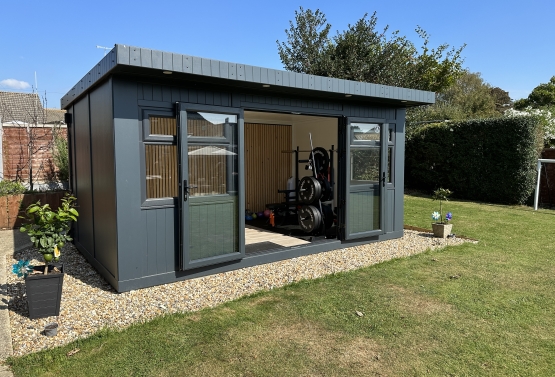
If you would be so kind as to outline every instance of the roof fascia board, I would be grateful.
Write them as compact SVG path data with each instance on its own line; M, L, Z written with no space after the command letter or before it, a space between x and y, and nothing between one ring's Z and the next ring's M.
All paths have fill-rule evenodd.
M299 90L309 94L314 92L345 95L362 101L370 100L398 102L402 106L424 105L435 103L435 93L426 91L339 79L259 67L185 55L117 44L110 52L61 99L61 107L66 108L83 93L118 66L131 66L163 71L184 73L222 80L231 80L227 84L233 85L233 81L254 84L266 85Z

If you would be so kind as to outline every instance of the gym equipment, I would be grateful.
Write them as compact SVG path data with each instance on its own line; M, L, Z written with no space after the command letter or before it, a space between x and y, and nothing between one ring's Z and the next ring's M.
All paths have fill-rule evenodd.
M317 180L320 183L322 195L321 193L321 201L324 202L328 201L333 199L333 192L330 183L324 175L320 174Z
M308 233L312 232L320 228L322 224L322 215L320 210L313 206L309 205L307 206L302 206L298 211L298 218L299 224L302 230Z
M316 171L316 174L323 173L321 174L327 173L328 168L330 160L329 155L326 149L321 147L317 147L312 150L310 159L312 159L313 170Z
M313 177L308 176L302 178L299 183L298 190L298 196L300 202L306 204L310 204L320 199L322 195L322 188L321 184L317 179Z
M333 227L335 220L335 215L332 209L332 203L323 204L334 199L334 174L333 161L335 149L333 145L329 151L322 147L313 147L312 136L309 132L310 144L310 150L302 151L298 147L291 151L282 151L282 153L295 153L294 176L287 181L287 190L277 190L285 195L285 202L266 204L267 209L264 213L272 226L294 225L298 224L302 231L313 236L323 236L328 234L328 230ZM311 171L311 176L299 178L299 164L307 164L306 169ZM305 160L299 159L299 152L310 152L309 158Z
M257 215L257 217L261 218L265 217L264 212L260 211L262 212L258 212Z
M264 214L265 217L270 217L271 211L272 210L266 209L263 214Z

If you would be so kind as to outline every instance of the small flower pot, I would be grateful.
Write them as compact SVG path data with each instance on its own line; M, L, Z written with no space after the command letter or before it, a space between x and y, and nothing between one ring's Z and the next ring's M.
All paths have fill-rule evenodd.
M45 326L44 331L45 336L51 337L57 335L58 324L56 323L49 323L49 324Z
M29 275L25 278L26 290L30 319L35 319L59 315L64 274L62 264L51 265L48 266L49 270L47 275L41 274L37 274ZM44 272L45 266L35 266L33 270ZM58 268L61 272L53 272L54 267Z
M441 238L445 239L447 236L451 234L452 226L452 224L433 223L432 226L434 237Z

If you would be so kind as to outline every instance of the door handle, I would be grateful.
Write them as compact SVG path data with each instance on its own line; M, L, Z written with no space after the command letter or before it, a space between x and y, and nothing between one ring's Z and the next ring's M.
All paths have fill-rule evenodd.
M183 200L186 201L187 201L189 194L189 189L195 189L199 186L195 185L188 186L188 184L187 180L184 180L183 183Z
M384 171L382 174L382 184L384 188L386 184L386 174Z

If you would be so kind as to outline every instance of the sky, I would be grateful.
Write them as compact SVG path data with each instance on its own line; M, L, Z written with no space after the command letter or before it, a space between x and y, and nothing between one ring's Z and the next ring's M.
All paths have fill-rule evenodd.
M429 34L431 48L445 43L457 48L465 44L463 66L472 72L480 72L483 79L492 86L508 91L512 99L526 98L533 88L555 76L555 0L502 1L447 0L327 1L281 0L277 2L243 0L225 1L188 1L98 0L94 1L34 0L0 0L1 19L0 40L0 90L30 93L37 89L49 108L60 108L60 99L104 56L105 50L95 46L113 47L115 43L283 70L275 41L286 41L285 32L299 7L322 11L331 25L331 36L353 24L367 13L377 12L378 31L388 25L391 31L398 30L420 48L421 42L414 30L418 25Z

